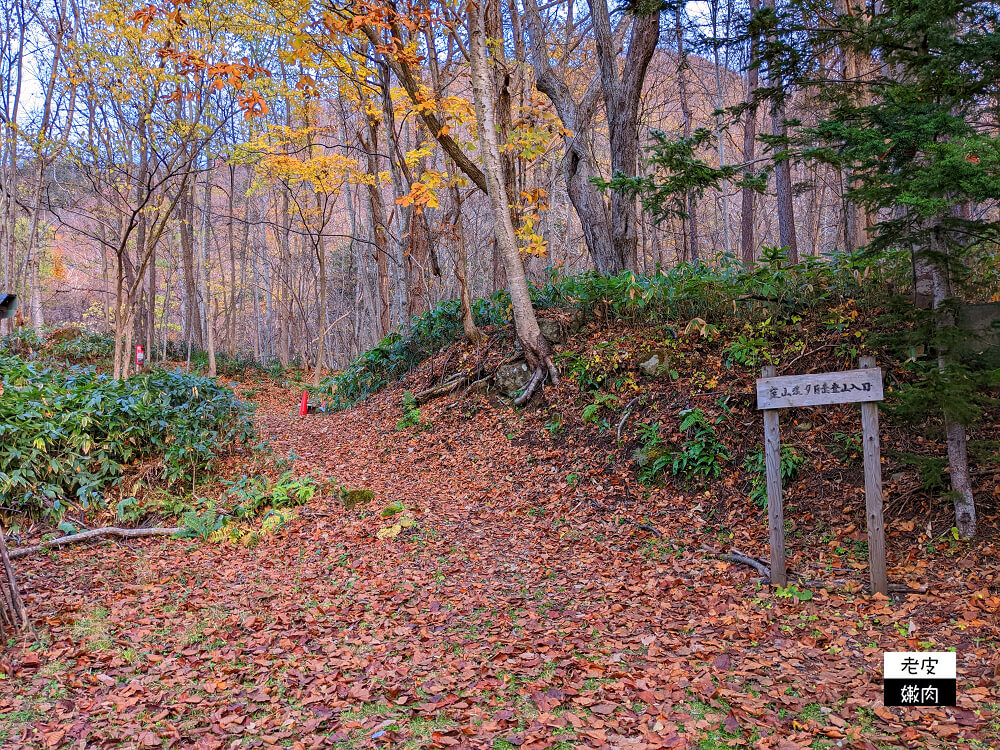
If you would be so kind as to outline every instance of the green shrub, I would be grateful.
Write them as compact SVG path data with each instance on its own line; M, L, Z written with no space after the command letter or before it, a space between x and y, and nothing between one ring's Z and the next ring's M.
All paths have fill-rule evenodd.
M82 332L78 337L56 342L51 348L51 353L54 358L73 363L83 363L112 357L114 350L114 336L102 333Z
M32 327L21 326L0 338L0 356L19 356L25 358L32 358L45 348L45 342Z
M714 423L710 422L701 409L689 409L681 412L682 419L678 429L686 436L679 450L672 450L660 435L660 424L642 425L638 428L638 434L643 443L633 456L639 468L639 480L646 484L654 484L668 468L674 476L686 481L699 482L720 476L723 463L731 459L728 450L718 438L714 425L723 420L722 416Z
M154 370L119 382L90 368L73 366L60 371L16 358L0 356L0 497L5 505L25 514L45 511L58 518L68 501L85 508L98 501L105 487L119 481L127 464L159 455L160 476L168 483L195 478L198 472L206 470L220 452L235 442L244 441L254 436L250 407L237 400L232 391L210 379L178 371Z
M265 476L242 477L234 480L222 480L225 487L221 500L223 507L227 508L226 514L239 519L253 518L259 515L264 508L275 509L288 508L306 504L314 497L318 488L317 482L309 475L299 476L289 470L284 472L273 482Z
M766 507L767 503L766 476L766 465L763 448L759 448L746 457L743 467L751 477L749 498L759 507ZM783 484L786 484L795 478L807 462L807 458L799 454L792 446L782 445L781 450L780 471Z
M681 446L681 450L672 455L671 469L673 474L689 480L698 481L719 477L722 469L721 464L731 459L728 450L718 437L713 425L722 421L722 416L712 423L700 409L690 409L681 412L682 418L679 429L686 437Z
M417 404L416 398L411 391L405 391L402 400L403 417L397 423L396 427L397 431L402 431L412 427L419 427L423 425L421 411Z
M646 276L627 271L609 277L592 272L563 277L553 270L544 284L532 286L532 298L536 309L575 308L587 315L599 314L604 318L644 324L698 318L708 321L733 317L734 306L741 305L743 317L780 317L833 296L856 299L882 292L882 274L898 275L895 264L878 263L859 254L837 256L831 261L807 257L800 265L788 267L782 251L766 247L761 263L748 271L737 259L724 255L712 263L682 264ZM413 319L409 332L394 332L355 359L343 371L322 381L315 393L334 410L347 409L407 374L427 358L463 336L458 300L450 300ZM473 302L474 317L479 326L504 326L512 321L509 293L502 290L491 297Z

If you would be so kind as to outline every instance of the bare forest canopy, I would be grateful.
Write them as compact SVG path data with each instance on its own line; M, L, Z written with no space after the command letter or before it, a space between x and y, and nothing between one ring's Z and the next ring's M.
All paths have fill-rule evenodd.
M794 74L760 57L766 34L758 3L735 0L672 4L659 13L592 2L462 4L365 2L343 7L323 3L172 0L161 5L97 0L9 1L0 32L4 122L0 132L0 269L4 291L18 292L26 320L37 327L83 321L93 329L125 333L157 358L192 347L335 368L444 299L486 297L507 285L495 214L485 187L486 160L479 143L474 89L475 15L487 40L485 94L495 130L511 229L529 279L542 280L547 269L655 272L656 267L731 253L752 261L764 246L787 246L800 257L850 252L867 243L874 217L844 198L853 181L850 167L804 158L775 161L790 145L774 138L812 126L833 108L818 81L840 85L886 73L838 38L816 41L810 85L792 86ZM693 153L710 168L733 171L711 185L688 185L674 211L650 204L632 191L600 189L594 182L641 174L657 134L699 140ZM816 11L789 5L788 29L868 13L840 1Z

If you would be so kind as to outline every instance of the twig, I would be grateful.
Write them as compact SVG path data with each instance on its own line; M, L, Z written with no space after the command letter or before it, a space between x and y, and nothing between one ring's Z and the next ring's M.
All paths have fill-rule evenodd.
M808 352L804 352L786 364L782 365L783 369L788 369L798 361L804 357L818 352L826 348L832 348L838 344L833 343L825 344Z
M661 532L651 525L639 522L632 519L624 519L627 521L642 529L648 531L657 537L662 538L663 536Z
M128 529L116 527L104 527L57 538L43 542L37 545L17 549L9 551L9 559L15 559L26 556L45 549L56 548L71 544L110 536L124 539L154 536L162 536L173 535L185 531L184 527L163 527Z
M621 432L625 423L631 414L631 407L641 398L637 396L634 398L626 405L624 414L617 427L617 439L621 441Z

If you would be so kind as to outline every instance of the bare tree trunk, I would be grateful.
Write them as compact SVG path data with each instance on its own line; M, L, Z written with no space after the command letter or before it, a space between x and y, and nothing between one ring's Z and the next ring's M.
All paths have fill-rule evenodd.
M46 88L38 140L37 163L28 241L26 250L28 265L28 277L31 319L34 328L41 329L44 325L44 318L42 306L40 276L40 261L42 250L39 241L39 227L45 171L55 154L46 151L46 142L51 140L53 98L63 51L63 22L66 12L66 0L62 0L57 26L52 35L54 48L50 71Z
M759 82L758 55L758 42L755 35L750 41L747 95L748 106L745 118L743 138L743 161L746 166L744 170L744 179L751 177L755 158L757 108L756 95ZM746 266L752 266L755 260L754 214L755 192L752 187L745 185L741 188L741 259ZM759 10L759 0L750 0L751 15Z
M675 30L678 53L678 65L677 69L679 97L682 116L682 132L684 138L690 138L692 133L692 115L688 100L687 83L688 60L684 42L684 35L682 21L682 6L678 5L675 15ZM696 195L689 189L686 194L689 253L689 259L696 263L699 259L699 230Z
M185 308L185 329L186 338L199 350L204 349L200 316L198 315L197 298L198 294L195 273L193 224L194 217L193 210L194 205L193 188L188 187L183 200L181 211L183 219L180 224L181 258L184 280Z
M716 135L719 163L720 169L726 166L726 157L722 119L722 111L725 105L718 43L713 43L713 57L716 92ZM727 256L731 254L731 234L729 208L729 180L723 180L721 184L721 207L723 222L723 247ZM712 32L715 39L719 38L718 22L719 0L712 0L711 7ZM728 69L728 51L727 53L727 71Z
M208 357L208 377L216 377L217 371L215 353L214 322L211 286L211 265L209 249L209 241L211 225L210 218L213 187L211 165L206 155L206 163L205 184L203 188L203 205L200 249L200 262L202 267L206 341L206 345Z
M397 323L408 328L409 322L407 314L406 246L410 213L413 207L394 205L393 210L396 219L392 270L395 276L394 318ZM405 160L396 157L401 155L396 135L395 122L388 71L383 71L381 82L382 113L383 125L387 135L387 149L393 193L393 197L397 200L410 191L404 188L402 170L405 165Z
M864 206L853 201L844 200L844 234L845 250L850 252L868 243L867 229L868 221L867 211ZM863 106L872 102L868 87L860 85L868 76L871 65L870 61L865 62L857 49L849 45L843 51L843 75L849 86L856 86L858 104ZM839 16L852 17L858 12L851 0L834 0L834 12ZM845 186L850 188L854 179L850 170L845 170L843 177ZM863 9L862 15L867 15Z
M962 538L972 538L976 532L976 508L968 462L966 427L946 412L944 416L951 486L955 511L956 526ZM939 223L929 228L928 235L930 244L927 260L933 284L933 308L936 314L938 331L954 327L955 322L953 313L949 305L953 301L951 284L948 267L949 257L948 247L942 234L944 230ZM941 373L946 374L949 367L951 355L945 343L938 351L938 366Z
M375 124L369 121L370 139L366 142L360 130L357 135L358 142L367 154L367 173L375 178L367 185L369 212L371 219L370 232L375 249L378 300L379 332L381 337L387 336L392 329L389 266L388 262L389 258L384 207L380 188L377 183L378 167L377 155L378 145L378 130Z
M495 224L494 231L504 262L512 304L516 331L533 374L532 378L518 402L522 403L528 399L547 374L554 382L558 382L558 372L552 360L551 347L540 331L531 300L523 263L518 250L513 226L507 201L507 193L503 183L504 175L496 129L490 126L495 122L494 99L495 92L491 91L485 25L482 6L475 0L468 2L469 50L472 72L471 76L485 177Z
M660 15L658 7L648 14L638 16L633 20L630 40L619 78L617 46L614 42L607 0L588 0L594 27L597 54L609 131L612 175L628 178L636 176L638 156L638 108L647 69L658 42L660 26ZM612 241L616 262L621 264L620 268L637 269L637 214L635 197L618 190L612 192Z
M19 132L15 126L18 121L21 91L23 82L24 48L28 25L24 16L24 5L22 0L16 0L8 9L5 31L10 43L12 65L4 79L5 94L3 101L5 108L3 115L5 121L0 126L3 136L0 140L0 174L2 178L2 224L0 234L0 262L3 268L2 282L4 291L13 290L15 285L14 271L15 259L15 229L17 216ZM13 323L0 319L0 334ZM8 92L12 83L13 93Z
M783 157L775 166L775 179L779 233L779 244L787 249L789 263L798 263L799 258L796 235L790 160ZM784 102L774 102L771 111L771 135L777 138L785 138L787 135L786 114ZM773 72L768 70L768 87L779 88L782 82L774 79ZM774 10L775 0L765 0L765 7Z
M318 259L319 279L318 345L316 360L316 365L313 376L313 385L318 387L325 365L327 326L327 275L324 236L326 213L321 197L317 192L315 199L319 225L315 237L315 251Z
M472 344L477 345L483 341L484 335L476 325L472 308L472 297L467 277L468 271L464 224L462 213L462 199L458 188L454 181L454 168L449 159L448 170L452 183L451 190L453 209L452 225L455 237L455 274L459 285L460 299L460 309L464 332L466 337Z

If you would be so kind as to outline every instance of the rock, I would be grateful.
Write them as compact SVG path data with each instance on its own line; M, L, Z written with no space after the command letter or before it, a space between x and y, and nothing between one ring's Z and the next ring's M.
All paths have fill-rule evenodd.
M374 492L366 489L355 489L353 490L342 487L340 490L340 497L346 509L352 509L360 505L368 504L374 497Z
M501 365L497 370L494 380L499 390L510 397L516 396L527 384L531 376L532 372L527 363L522 361Z
M560 345L565 344L568 338L568 330L562 321L555 319L538 318L538 322L539 328L542 334L551 344Z
M663 374L669 370L671 361L670 354L665 350L656 350L644 361L639 363L638 368L645 374L649 376L654 376Z

